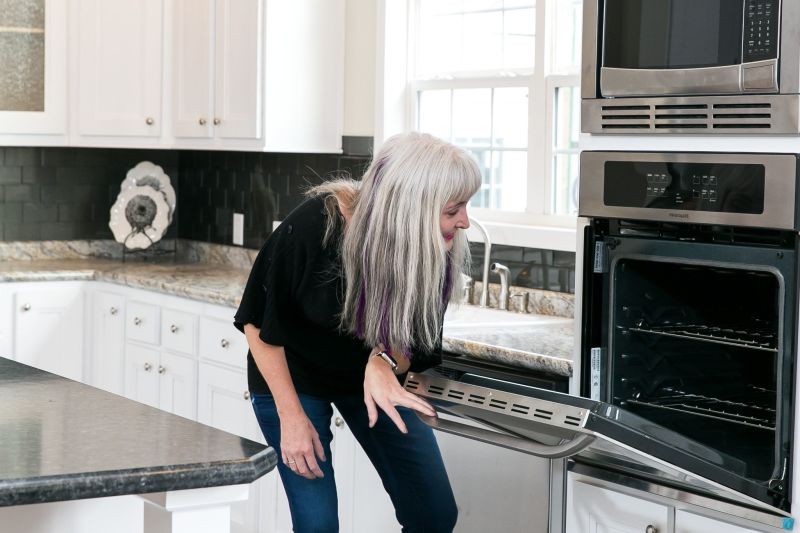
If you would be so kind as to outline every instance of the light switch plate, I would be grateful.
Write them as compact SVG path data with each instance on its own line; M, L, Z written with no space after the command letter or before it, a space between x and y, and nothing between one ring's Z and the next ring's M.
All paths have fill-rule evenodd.
M243 245L244 216L244 214L240 213L233 213L233 245Z

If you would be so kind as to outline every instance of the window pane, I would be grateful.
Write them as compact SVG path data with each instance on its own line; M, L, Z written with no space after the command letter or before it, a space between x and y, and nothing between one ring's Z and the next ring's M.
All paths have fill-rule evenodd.
M450 72L494 70L505 68L532 68L534 60L533 47L535 24L534 0L419 0L419 32L416 67L416 77L422 78Z
M464 146L489 146L491 138L491 89L483 88L481 89L462 89L453 91L453 113L452 142Z
M535 22L535 8L510 10L504 13L504 57L503 66L507 68L528 68L534 66Z
M581 32L582 0L558 0L552 3L554 11L553 26L550 31L552 32L552 59L551 70L555 73L571 73L580 71L581 49Z
M44 0L0 0L0 74L0 110L13 111L44 111L44 66L45 62L44 35Z
M554 128L554 148L559 149L576 149L578 146L580 126L580 94L579 87L560 87L556 88L554 117L555 121Z
M579 170L579 154L575 153L570 153L566 154L556 154L554 158L554 210L555 214L564 214L573 215L577 213L578 178Z
M524 211L526 206L527 186L527 151L493 151L492 160L493 174L491 182L491 207L509 211Z
M487 149L469 149L468 151L475 159L481 171L482 179L481 189L473 196L470 202L471 206L476 207L487 208L491 206L491 150Z
M449 90L437 90L421 91L419 94L419 114L418 118L419 130L436 136L449 141L451 137L451 91Z
M528 88L498 88L494 90L494 133L493 146L504 148L526 148L528 144Z

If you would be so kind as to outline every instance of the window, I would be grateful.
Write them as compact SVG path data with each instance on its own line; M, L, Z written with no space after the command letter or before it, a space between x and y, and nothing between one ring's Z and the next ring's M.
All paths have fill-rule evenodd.
M580 101L579 81L581 0L414 0L409 11L411 44L409 57L410 127L431 133L463 147L475 156L483 173L482 187L471 203L477 216L485 220L544 225L573 225L577 207L578 147Z

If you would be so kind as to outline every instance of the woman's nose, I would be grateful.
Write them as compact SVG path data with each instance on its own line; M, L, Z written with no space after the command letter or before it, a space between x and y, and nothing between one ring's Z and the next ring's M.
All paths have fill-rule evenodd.
M469 228L470 226L470 221L465 209L460 221L459 220L460 228L465 229Z

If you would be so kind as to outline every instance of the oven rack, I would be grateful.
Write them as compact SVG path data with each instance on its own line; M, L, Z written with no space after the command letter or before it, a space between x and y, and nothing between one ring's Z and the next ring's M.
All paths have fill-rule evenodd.
M689 393L672 389L672 394L647 400L636 398L628 399L625 403L692 414L704 417L761 429L775 430L775 409L765 406L717 398L705 395Z
M711 326L700 324L681 324L666 326L651 326L641 323L627 329L635 332L708 342L777 353L776 336L773 332L758 331L732 327Z

